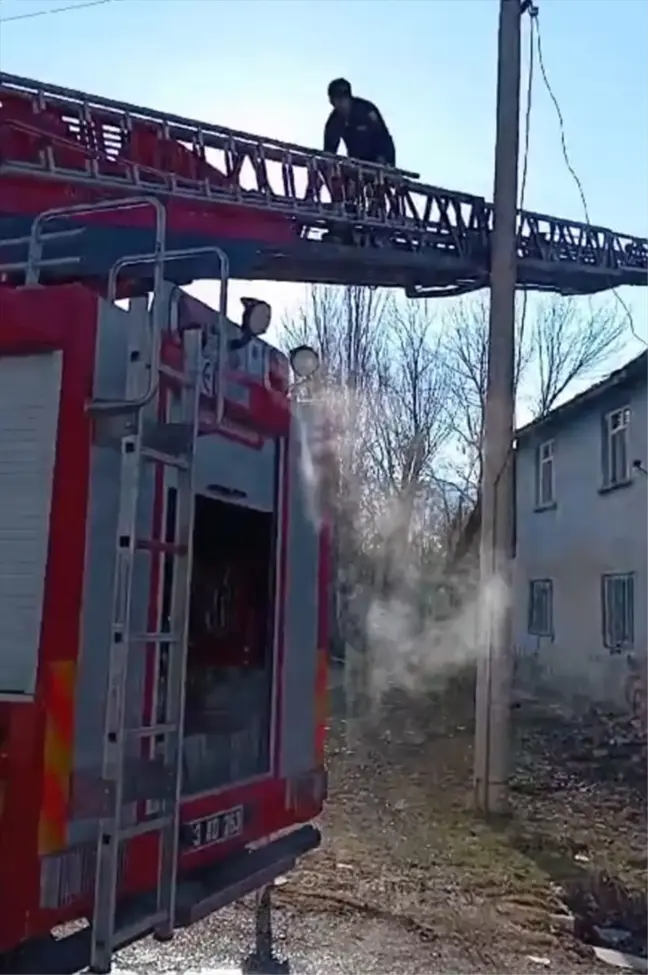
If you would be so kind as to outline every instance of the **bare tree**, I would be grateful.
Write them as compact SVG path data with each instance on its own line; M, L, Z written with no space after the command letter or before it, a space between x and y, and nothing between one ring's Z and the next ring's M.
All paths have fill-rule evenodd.
M590 315L584 318L574 299L543 301L539 306L530 331L530 353L534 369L529 381L534 388L531 404L534 417L543 416L553 408L561 397L575 381L591 377L618 348L627 325L615 308L604 306L597 309L590 304Z
M481 468L488 358L489 303L487 294L481 293L476 296L459 301L443 318L443 330L445 337L445 351L449 369L453 377L452 390L454 425L454 433L461 457L455 471L459 488L465 493L475 492L481 480ZM522 383L530 365L529 335L527 317L527 299L521 295L517 308L515 376L516 388Z
M589 379L617 349L627 326L615 307L590 305L585 315L578 300L553 296L543 300L533 309L529 310L523 295L518 302L515 375L516 392L520 401L529 401L534 419L551 410L576 381ZM455 378L455 435L468 456L467 468L478 484L481 474L480 463L487 373L489 300L485 294L459 302L444 318L444 328L449 366Z
M284 321L283 332L289 344L308 343L318 351L322 365L317 382L317 396L326 415L327 443L324 465L320 464L320 476L326 479L328 506L332 520L336 607L334 625L337 645L344 641L351 626L349 604L353 590L364 571L361 542L367 517L367 503L371 498L368 444L373 426L370 418L374 403L384 340L383 330L386 302L381 292L364 288L338 288L314 286L307 290L304 300L294 315Z
M369 289L312 287L283 331L290 344L306 342L317 348L323 363L317 393L325 405L330 432L329 485L335 544L338 643L362 644L362 600L400 595L407 578L417 577L419 591L433 591L432 575L470 574L481 522L480 492L488 345L488 300L482 295L459 302L448 311L431 302L406 302ZM546 413L576 383L599 369L623 333L623 323L610 310L596 310L584 317L579 304L554 297L532 306L523 295L519 300L515 375L518 399L530 398L534 415Z
M361 586L384 590L394 585L405 562L428 560L444 535L446 516L435 474L435 465L452 433L448 406L449 378L433 303L403 303L368 289L311 288L294 318L285 324L285 335L292 343L307 341L318 349L323 364L319 396L324 400L335 445L335 482L333 502L340 618L344 617L348 591Z
M322 381L327 384L361 390L371 383L375 375L376 354L383 344L381 331L386 304L385 296L377 290L358 287L340 288L329 286L312 286L307 289L304 299L293 314L284 318L282 329L285 338L294 344L307 343L316 349L322 362Z
M377 409L373 410L374 426L369 451L383 504L381 513L385 540L395 567L409 559L417 547L419 559L437 538L436 524L439 511L438 489L435 480L435 465L452 432L448 407L449 380L433 307L429 302L399 304L392 302L388 307L388 354L381 359Z
M293 316L284 320L283 333L289 344L307 343L315 348L320 357L321 369L316 381L318 396L326 408L329 436L335 443L335 496L328 500L344 510L339 516L355 517L359 491L364 479L363 468L367 459L366 442L370 425L367 417L378 378L378 368L384 343L383 329L386 301L381 293L371 289L352 287L345 289L327 286L311 286Z
M574 299L551 296L530 309L524 296L518 301L517 350L515 369L517 403L530 404L533 419L545 414L579 381L589 379L616 350L625 330L624 318L608 306L596 306L590 301L588 313L583 314L582 306ZM463 300L449 312L445 321L448 362L454 379L454 430L461 457L453 472L458 489L474 497L473 507L464 506L459 516L463 527L456 526L456 543L452 560L457 563L474 547L481 525L480 494L482 446L484 431L484 407L487 373L488 331L488 300L486 296Z

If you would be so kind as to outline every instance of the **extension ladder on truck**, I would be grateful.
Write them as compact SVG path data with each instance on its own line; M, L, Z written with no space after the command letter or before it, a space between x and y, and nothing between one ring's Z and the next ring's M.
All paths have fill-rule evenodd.
M264 211L323 229L331 215L348 222L415 229L422 193L428 201L426 222L434 223L453 202L439 197L446 192L416 183L417 174L313 151L299 146L222 127L0 72L0 145L3 149L0 170L6 177L37 177L74 184L80 189L149 192L165 198ZM352 220L346 209L346 194L352 181L354 203L369 204L369 198L357 193L358 187L381 186L383 193L373 192L370 207L362 205ZM461 204L483 204L482 198L459 193Z
M181 786L185 667L188 627L194 504L194 473L200 389L202 334L198 328L183 331L183 372L173 372L159 363L162 322L161 290L154 287L152 306L152 348L149 358L149 390L139 396L144 364L140 348L130 349L127 396L134 398L122 406L133 416L133 432L122 439L122 468L119 514L118 560L114 589L114 612L104 753L104 778L114 785L110 813L100 824L90 967L97 972L109 972L112 953L119 946L152 929L160 938L170 938L174 925ZM156 912L123 927L115 927L120 841L147 832L160 832ZM137 550L162 551L171 562L173 579L169 630L139 634L132 631L130 616L134 556ZM123 827L124 746L128 737L151 741L154 762L162 744L162 802L140 822ZM153 462L176 469L177 489L173 537L167 541L136 537L137 503L143 464ZM159 673L164 673L165 694L162 715L159 711L152 725L125 729L125 696L129 654L155 644L166 663L159 662ZM179 411L174 419L145 424L143 408L155 395L162 374L181 388ZM154 257L156 283L160 282L165 260L185 257L185 252L162 252ZM225 255L215 249L221 265L221 289L224 294L227 265Z
M153 293L149 311L150 331L147 350L142 335L132 335L128 351L125 397L122 401L92 401L90 408L100 424L102 416L120 424L121 466L111 640L110 644L101 787L106 800L101 812L97 849L94 906L91 937L91 971L109 973L114 949L152 930L161 938L170 937L174 926L180 816L185 671L188 630L194 508L194 473L197 436L203 335L199 326L182 329L182 370L172 369L161 362L162 333L169 325L174 303L163 303L164 263L189 256L188 252L165 250L165 209L156 199L128 199L44 212L34 221L24 283L38 284L45 222L61 217L77 217L89 212L152 206L156 215L156 249L152 255L126 255L113 267L108 282L108 301L115 298L119 271L135 262L153 265ZM155 911L122 926L116 922L121 842L146 833L160 834ZM135 558L137 551L159 552L172 562L173 577L169 626L162 632L136 632L130 622ZM174 536L169 540L137 537L138 504L144 465L151 463L175 469L177 484ZM164 656L164 709L147 726L127 727L125 701L130 656L153 646ZM152 793L139 793L138 798L148 800L146 817L132 824L123 824L124 807L128 800L125 784L127 773L126 747L129 742L152 746ZM162 379L180 389L178 412L172 420L148 419L160 415L156 408ZM228 270L227 256L216 247L205 248L220 266L221 294L220 324L224 321ZM225 328L219 327L218 418L223 418L222 384Z
M170 202L170 228L205 238L253 242L254 246L237 270L237 277L276 280L405 286L414 297L472 290L488 284L493 208L482 196L443 189L420 182L415 174L330 155L296 145L12 75L0 73L0 214L31 213L37 199L51 199L56 192L82 200L129 192L153 194ZM567 293L591 293L624 284L646 285L647 240L613 232L607 228L522 210L518 216L518 280L523 287ZM346 227L348 247L320 247L322 233Z
M141 347L130 347L124 412L131 417L132 432L121 439L122 460L118 525L117 554L103 758L103 779L111 788L109 808L99 827L91 949L91 970L109 973L114 948L153 928L161 935L170 935L174 921L179 822L185 654L186 650L193 516L193 477L198 411L200 336L195 330L184 333L184 371L176 377L181 387L180 416L173 422L144 423L143 407L154 398L160 375L159 350L150 354L149 390L142 395L143 360ZM154 461L177 469L178 489L174 539L165 545L165 554L173 563L172 621L168 632L133 633L130 614L135 555L138 549L154 550L160 541L136 537L138 501L143 464ZM158 872L157 909L153 915L138 918L128 927L115 929L120 842L147 832L159 832L160 840ZM166 713L164 723L132 728L125 728L125 702L129 655L155 644L166 657ZM130 737L163 745L162 801L154 813L128 827L120 823L124 807L125 745ZM152 310L152 348L159 348L159 291L154 291ZM161 268L165 257L164 251L155 259Z

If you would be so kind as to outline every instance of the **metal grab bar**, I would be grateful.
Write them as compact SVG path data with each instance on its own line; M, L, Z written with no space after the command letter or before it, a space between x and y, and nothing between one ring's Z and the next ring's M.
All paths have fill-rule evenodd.
M218 257L220 269L220 283L218 317L219 345L218 343L217 399L216 422L220 423L224 417L225 399L224 385L225 381L225 361L227 357L227 310L228 296L229 262L228 256L221 248L214 246L204 246L204 247L192 249L191 255L214 253ZM179 288L174 290L170 300L170 323L177 321L177 309L183 293Z
M107 291L107 300L115 301L118 276L122 268L138 264L154 264L151 312L151 345L148 389L140 396L132 399L93 401L90 407L93 411L117 413L141 409L151 402L158 390L163 324L162 290L164 266L167 261L175 261L202 254L212 254L216 256L219 267L220 292L219 311L219 348L217 422L221 421L224 411L224 362L227 350L226 316L227 298L227 285L229 274L229 259L223 250L214 246L161 251L151 254L125 256L117 260L109 272Z
M84 231L85 227L77 227L64 230L54 231L40 238L45 242L49 242L56 240L65 239L81 235ZM31 240L31 234L20 237L12 238L0 238L0 248L17 247L25 244L29 245Z
M84 233L85 227L78 227L60 231L55 231L41 237L43 244L58 240L63 240L80 236ZM81 260L80 256L41 259L38 263L39 269L51 267L79 264ZM25 274L28 266L27 259L22 261L4 262L0 263L0 276L21 270ZM0 252L4 249L29 245L31 237L27 235L21 237L0 239Z
M166 208L156 197L129 197L120 199L100 201L94 204L84 204L50 209L39 214L33 222L28 240L27 266L25 272L25 285L38 285L40 268L46 263L41 260L44 240L69 234L70 230L55 232L45 238L42 231L45 223L53 219L75 217L102 212L111 212L151 206L156 214L155 241L153 253L125 255L117 260L108 273L107 300L115 301L118 276L124 267L140 264L153 264L153 288L150 318L151 342L149 381L146 391L140 396L132 399L93 401L88 406L94 412L115 413L138 410L149 404L158 390L163 324L161 297L163 289L165 263L205 254L213 254L218 261L220 286L219 305L219 347L217 381L217 424L223 420L225 398L224 389L225 363L227 352L227 287L229 276L229 258L221 248L212 245L166 251Z
M61 217L65 218L93 214L99 212L106 212L124 210L147 206L154 208L156 215L155 242L155 257L163 256L166 237L166 208L156 197L130 197L114 200L106 200L91 204L84 204L50 209L42 212L33 222L29 239L25 285L34 285L38 283L43 244L42 227L47 221Z

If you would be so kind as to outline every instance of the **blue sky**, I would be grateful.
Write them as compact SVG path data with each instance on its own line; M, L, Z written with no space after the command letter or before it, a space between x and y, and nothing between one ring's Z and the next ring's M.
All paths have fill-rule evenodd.
M400 163L434 184L492 196L497 0L115 0L104 5L53 15L0 22L0 67L7 71L318 147L327 110L326 85L336 75L348 76L357 92L379 103L395 136ZM648 235L648 4L643 0L539 0L544 56L550 81L562 107L573 165L582 180L593 221L626 232ZM537 72L526 205L531 208L583 220L582 204L562 158L557 117ZM7 18L66 5L73 0L0 0L0 17ZM277 306L289 306L300 292L288 287L258 285L244 289L268 297ZM624 292L633 309L637 330L646 335L647 304L643 292ZM641 348L630 342L627 356Z

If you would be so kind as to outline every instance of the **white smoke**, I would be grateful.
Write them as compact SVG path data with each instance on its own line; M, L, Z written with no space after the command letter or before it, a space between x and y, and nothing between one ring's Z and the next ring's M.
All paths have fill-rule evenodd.
M421 557L421 537L432 528L397 495L385 496L367 476L368 437L373 435L368 404L345 389L329 390L308 406L308 422L303 426L302 473L313 517L319 518L322 503L326 503L341 537L339 575L343 576L351 610L345 621L345 640L352 655L363 658L365 692L375 706L391 688L414 693L422 692L469 664L475 664L486 651L489 628L498 625L509 604L510 592L503 580L494 577L486 586L478 585L476 567L463 576L448 579L442 550L432 566ZM363 571L352 564L352 554L356 554Z
M449 612L448 607L438 604L422 615L408 598L396 596L386 600L373 598L368 612L366 624L371 656L371 697L378 701L389 689L398 688L412 693L423 692L431 686L438 686L439 680L477 661L481 655L487 653L489 626L496 626L507 607L510 593L502 580L494 578L487 585L463 592L459 608Z

